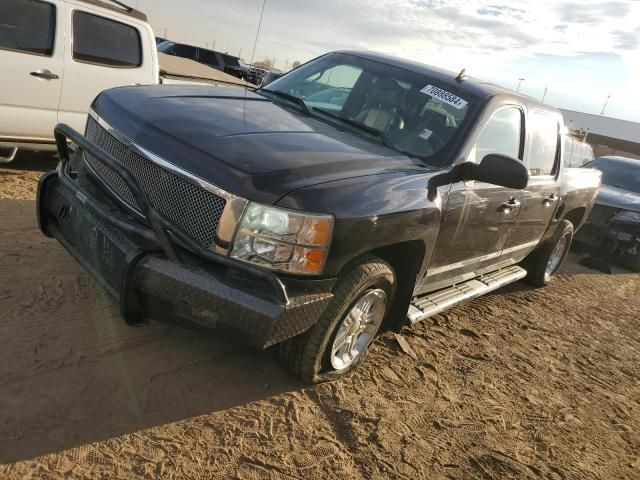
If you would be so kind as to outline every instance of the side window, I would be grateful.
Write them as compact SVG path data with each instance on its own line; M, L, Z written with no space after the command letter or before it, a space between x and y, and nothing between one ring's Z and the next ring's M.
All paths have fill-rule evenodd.
M582 154L580 163L579 167L593 160L594 158L594 153L592 147L588 144L583 142L582 147Z
M557 119L545 112L537 111L532 111L529 120L529 126L531 134L528 149L528 165L531 176L551 175L555 172L555 167L558 150L560 143L560 128Z
M576 139L572 139L572 145L571 162L571 166L576 168L581 166L582 151L581 147L581 143Z
M523 117L522 112L518 107L504 107L495 112L494 114L484 127L477 140L468 160L475 163L480 163L485 156L489 154L499 154L508 156L514 158L521 158L522 122Z
M574 142L572 138L567 135L564 139L564 167L573 167L572 155Z
M138 30L134 27L84 12L76 11L73 16L73 56L74 60L107 66L125 68L132 68L139 67L142 63L142 52L140 36Z
M0 49L9 50L44 56L51 56L53 52L56 24L56 10L53 4L37 0L0 0Z
M183 58L194 60L197 58L198 52L197 48L192 46L177 44L171 49L170 54Z
M199 57L198 62L211 66L214 68L220 68L220 65L218 61L217 57L215 53L211 51L203 49L200 49L199 53Z

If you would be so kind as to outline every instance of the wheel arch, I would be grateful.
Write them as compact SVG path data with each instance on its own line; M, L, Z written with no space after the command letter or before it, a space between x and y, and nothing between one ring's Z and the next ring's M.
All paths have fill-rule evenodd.
M387 329L399 329L404 324L418 276L422 268L426 253L426 246L424 242L419 240L412 240L388 245L373 250L368 253L374 255L388 263L393 269L396 281L396 287L393 301L383 327Z
M562 219L570 221L573 225L576 232L582 225L586 219L586 214L587 210L586 207L577 207L566 212L562 217Z

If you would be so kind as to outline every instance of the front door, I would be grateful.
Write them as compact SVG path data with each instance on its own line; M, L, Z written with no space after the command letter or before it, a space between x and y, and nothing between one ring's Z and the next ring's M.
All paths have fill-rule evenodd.
M505 248L511 255L512 261L517 262L521 260L538 245L539 241L547 229L558 207L560 191L559 175L561 156L561 141L560 118L549 112L533 110L529 112L528 123L528 145L524 160L530 170L530 179L529 184L523 192L522 205L516 222L505 244Z
M420 290L426 291L466 278L473 278L479 271L500 261L504 245L516 218L521 200L521 192L503 187L475 181L452 184L448 197L447 206L436 247ZM494 113L484 126L469 156L468 161L479 163L486 154L496 153L522 159L523 153L523 113L519 106L503 106Z
M152 84L158 81L157 58L153 53L156 47L152 36L148 34L146 27L135 19L121 15L114 14L108 18L99 10L87 6L77 7L73 4L67 4L67 33L72 41L65 55L65 79L60 98L59 122L68 124L79 131L84 131L89 108L96 96L104 90L115 87L138 84Z
M64 25L63 6L54 1L28 0L1 0L0 6L0 140L52 141L54 128L57 122L57 114L63 75Z

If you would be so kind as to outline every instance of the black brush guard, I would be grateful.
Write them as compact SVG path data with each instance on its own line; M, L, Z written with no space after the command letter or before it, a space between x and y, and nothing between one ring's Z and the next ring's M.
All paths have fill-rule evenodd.
M245 341L263 348L290 338L310 328L317 320L332 297L331 289L336 280L282 279L277 275L205 249L169 221L155 209L133 175L117 160L67 125L56 126L55 135L60 161L57 171L46 172L40 180L37 199L39 227L45 235L56 238L105 289L119 303L121 316L131 325L143 323L150 318L175 322L184 320L211 327L223 325L241 333ZM83 150L88 152L123 178L144 215L144 221L135 219L126 213L113 193L95 187L100 182L85 184L70 173L71 155L78 155L83 162ZM69 141L78 146L80 151L70 152Z

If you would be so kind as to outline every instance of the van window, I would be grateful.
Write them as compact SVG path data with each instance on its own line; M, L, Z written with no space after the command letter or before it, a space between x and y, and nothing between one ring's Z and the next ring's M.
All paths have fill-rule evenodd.
M545 112L537 111L533 111L529 118L529 128L531 133L527 158L531 176L550 175L555 172L556 159L560 142L560 128L557 119Z
M484 127L479 136L468 160L475 163L480 163L485 156L489 154L499 154L511 157L516 159L521 158L522 122L522 111L516 107L507 107L498 109Z
M198 49L192 46L179 44L176 44L170 49L168 53L179 57L188 59L192 60L196 60L198 57Z
M140 36L137 28L84 12L76 11L73 17L73 56L74 60L107 66L125 68L132 68L139 67L142 63L142 52Z
M9 50L50 57L53 53L56 23L56 10L53 4L37 0L1 0L0 5L0 49Z
M220 62L219 64L218 58L215 52L209 50L201 49L199 51L199 56L198 60L199 62L210 66L214 68L220 69L221 67Z

